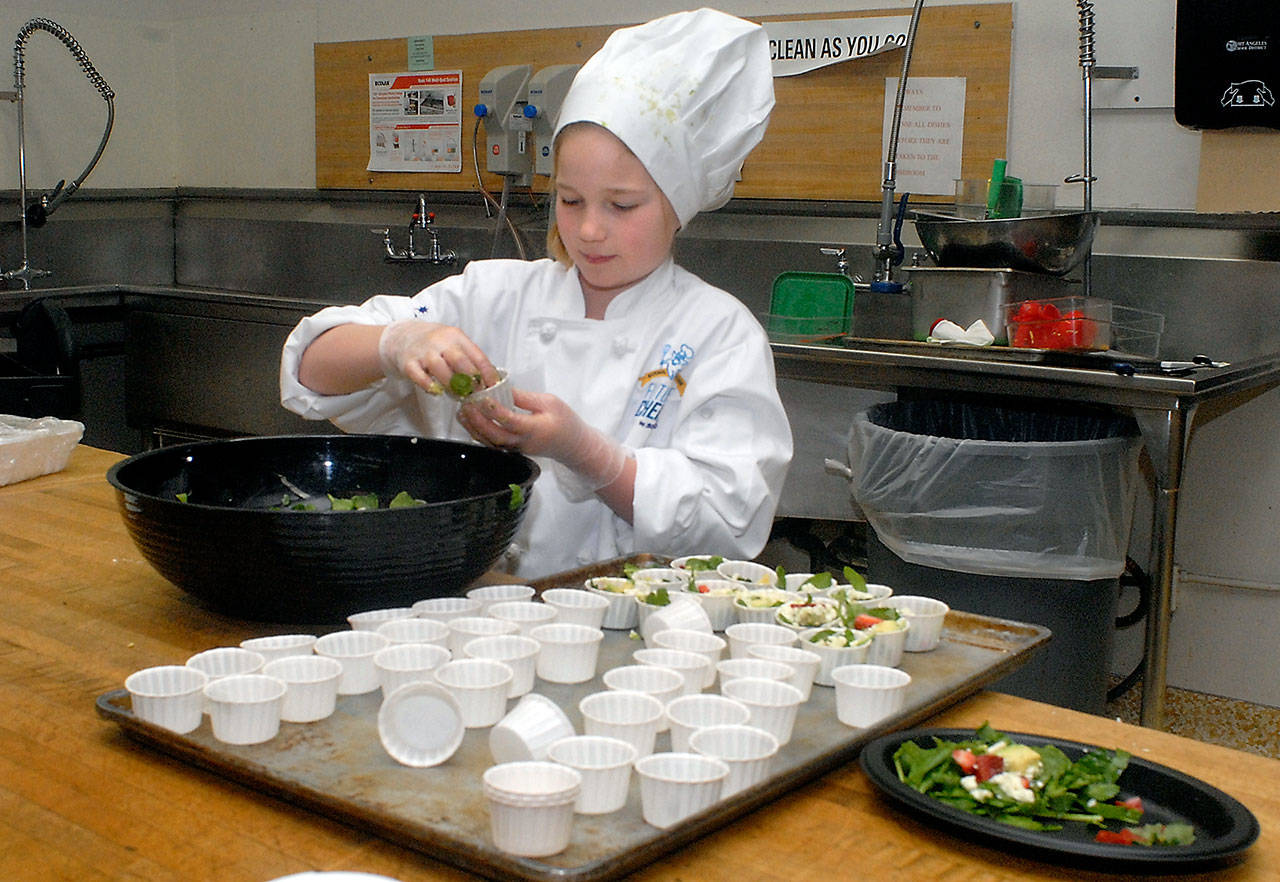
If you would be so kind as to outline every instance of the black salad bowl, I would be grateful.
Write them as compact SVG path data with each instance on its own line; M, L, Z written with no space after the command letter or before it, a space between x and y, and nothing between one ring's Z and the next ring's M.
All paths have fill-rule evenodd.
M129 534L147 560L162 576L213 610L249 620L288 623L342 623L352 612L410 605L420 599L461 593L491 567L512 540L524 515L540 467L526 456L463 443L413 437L351 434L248 437L183 444L145 452L118 462L108 472ZM377 507L341 511L344 502L358 496L377 495ZM401 492L419 502L402 508L387 506Z

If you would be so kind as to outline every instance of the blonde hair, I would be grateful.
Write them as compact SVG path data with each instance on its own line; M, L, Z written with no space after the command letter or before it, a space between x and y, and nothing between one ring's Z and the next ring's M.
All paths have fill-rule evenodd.
M593 126L609 131L606 127L594 122L583 120L568 124L557 133L553 146L553 168L549 186L549 195L550 213L546 238L546 251L548 256L567 268L573 267L574 263L561 238L555 217L556 193L556 182L559 160L559 143L565 133L587 126ZM670 207L671 203L659 186L658 192ZM635 155L626 144L619 139L625 149Z
M553 170L549 180L550 212L546 240L546 251L548 256L567 268L573 267L574 263L561 238L555 217L556 193L556 181L558 172L559 156L558 146L564 133L584 126L597 124L586 121L579 121L567 125L556 134L553 144Z
M574 264L564 245L559 233L558 227L553 214L548 226L546 241L546 247L547 255L566 268L571 268ZM552 212L554 212L554 189L553 190ZM554 188L554 177L551 184Z

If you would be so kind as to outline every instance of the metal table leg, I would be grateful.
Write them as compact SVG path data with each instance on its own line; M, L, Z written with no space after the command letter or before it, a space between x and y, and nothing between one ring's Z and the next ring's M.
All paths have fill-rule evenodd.
M1167 683L1167 666L1171 617L1177 506L1189 427L1196 405L1180 400L1168 411L1137 410L1135 414L1156 475L1156 485L1151 542L1152 552L1152 582L1146 629L1140 719L1142 726L1165 729L1165 702Z

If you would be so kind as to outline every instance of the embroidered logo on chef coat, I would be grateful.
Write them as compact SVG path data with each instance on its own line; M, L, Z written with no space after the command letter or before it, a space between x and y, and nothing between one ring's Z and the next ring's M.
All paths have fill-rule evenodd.
M648 429L656 428L662 409L673 390L683 395L687 383L679 371L691 363L696 352L687 343L676 346L665 344L658 368L647 372L638 377L638 384L643 390L642 398L633 415L640 427Z

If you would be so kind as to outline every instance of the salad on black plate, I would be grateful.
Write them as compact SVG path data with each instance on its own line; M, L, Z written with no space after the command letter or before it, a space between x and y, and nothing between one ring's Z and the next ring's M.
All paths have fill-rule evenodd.
M1131 756L1124 750L1091 749L1074 761L1053 744L1033 746L1016 742L985 724L969 739L954 741L934 737L932 748L906 740L893 754L894 768L901 783L955 808L1011 826L1036 831L1061 829L1063 821L1083 822L1098 827L1094 840L1101 843L1155 846L1191 845L1196 835L1190 823L1144 824L1141 797L1120 798L1121 790L1118 781Z

